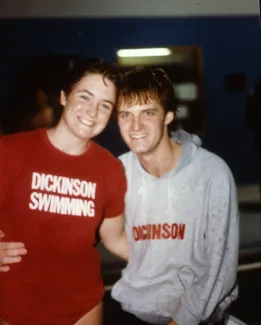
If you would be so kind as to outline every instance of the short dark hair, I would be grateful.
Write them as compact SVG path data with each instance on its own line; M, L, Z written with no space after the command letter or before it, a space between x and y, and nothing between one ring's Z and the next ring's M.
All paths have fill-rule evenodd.
M118 69L113 64L104 61L100 59L81 59L83 60L76 61L68 72L64 83L62 88L66 96L68 96L72 90L75 85L84 77L89 74L98 74L103 76L104 81L105 85L106 83L105 79L112 81L118 90L119 82L119 78Z
M172 83L167 74L163 69L143 66L140 66L129 69L126 73L123 74L120 89L119 88L118 106L122 104L129 106L136 105L136 104L141 105L146 104L150 102L150 100L156 100L164 109L165 113L170 112L176 112L178 103Z

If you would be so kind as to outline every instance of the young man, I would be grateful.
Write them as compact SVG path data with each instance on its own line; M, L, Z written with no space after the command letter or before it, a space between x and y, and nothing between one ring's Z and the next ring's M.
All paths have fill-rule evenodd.
M126 227L131 245L131 252L129 262L122 274L122 278L113 286L112 297L120 303L123 309L149 324L180 325L196 325L203 321L208 322L217 321L221 319L225 310L237 296L237 287L236 283L239 237L239 227L236 189L233 177L226 163L214 154L199 147L189 134L176 132L171 140L167 127L174 120L177 107L172 83L163 70L141 67L129 71L121 88L117 107L118 123L122 137L131 151L119 156L125 167L128 185L125 214L126 220ZM136 324L133 319L128 322L129 315L120 321L125 324Z
M41 129L0 137L0 230L0 324L17 325L102 325L102 302L104 287L100 272L100 261L98 252L95 246L96 240L96 232L99 228L101 240L107 249L123 258L128 259L128 244L125 234L123 217L126 186L125 174L121 162L91 139L103 131L109 120L117 99L117 74L112 65L98 61L82 61L72 69L61 93L60 101L64 109L58 125L50 129Z

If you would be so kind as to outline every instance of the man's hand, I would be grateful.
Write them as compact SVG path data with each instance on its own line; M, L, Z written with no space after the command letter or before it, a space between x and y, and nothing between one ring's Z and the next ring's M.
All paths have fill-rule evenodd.
M8 264L18 263L20 262L22 258L21 256L26 254L27 252L25 248L23 243L17 242L6 242L2 241L3 236L4 238L4 234L1 230L0 233L0 272L6 272L10 270L10 266Z
M172 320L166 325L177 325L177 323Z

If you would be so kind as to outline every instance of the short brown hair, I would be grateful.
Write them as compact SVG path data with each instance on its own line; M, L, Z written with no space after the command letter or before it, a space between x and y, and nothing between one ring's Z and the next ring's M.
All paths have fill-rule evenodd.
M118 92L119 80L120 77L118 72L118 68L112 64L104 61L100 59L83 59L76 62L73 66L68 72L65 82L63 86L63 90L66 96L68 96L72 90L75 85L84 77L89 74L98 74L103 76L104 82L106 85L105 79L112 81L116 87Z
M177 112L177 100L173 86L171 81L165 71L161 69L142 66L132 68L123 75L121 85L119 91L118 106L122 104L128 106L137 105L135 104L141 105L146 104L150 102L150 100L156 100L164 109L165 113L170 112Z

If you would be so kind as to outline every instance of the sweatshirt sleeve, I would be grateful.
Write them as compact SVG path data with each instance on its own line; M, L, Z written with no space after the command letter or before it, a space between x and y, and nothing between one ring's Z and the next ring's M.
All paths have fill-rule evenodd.
M210 185L210 189L208 207L208 223L206 237L206 243L207 257L209 260L209 267L204 275L198 282L193 284L181 298L179 303L172 315L174 321L179 325L195 325L213 315L222 315L224 311L228 306L237 296L237 286L236 284L239 242L239 221L238 206L235 182L229 168L227 170L215 176Z

